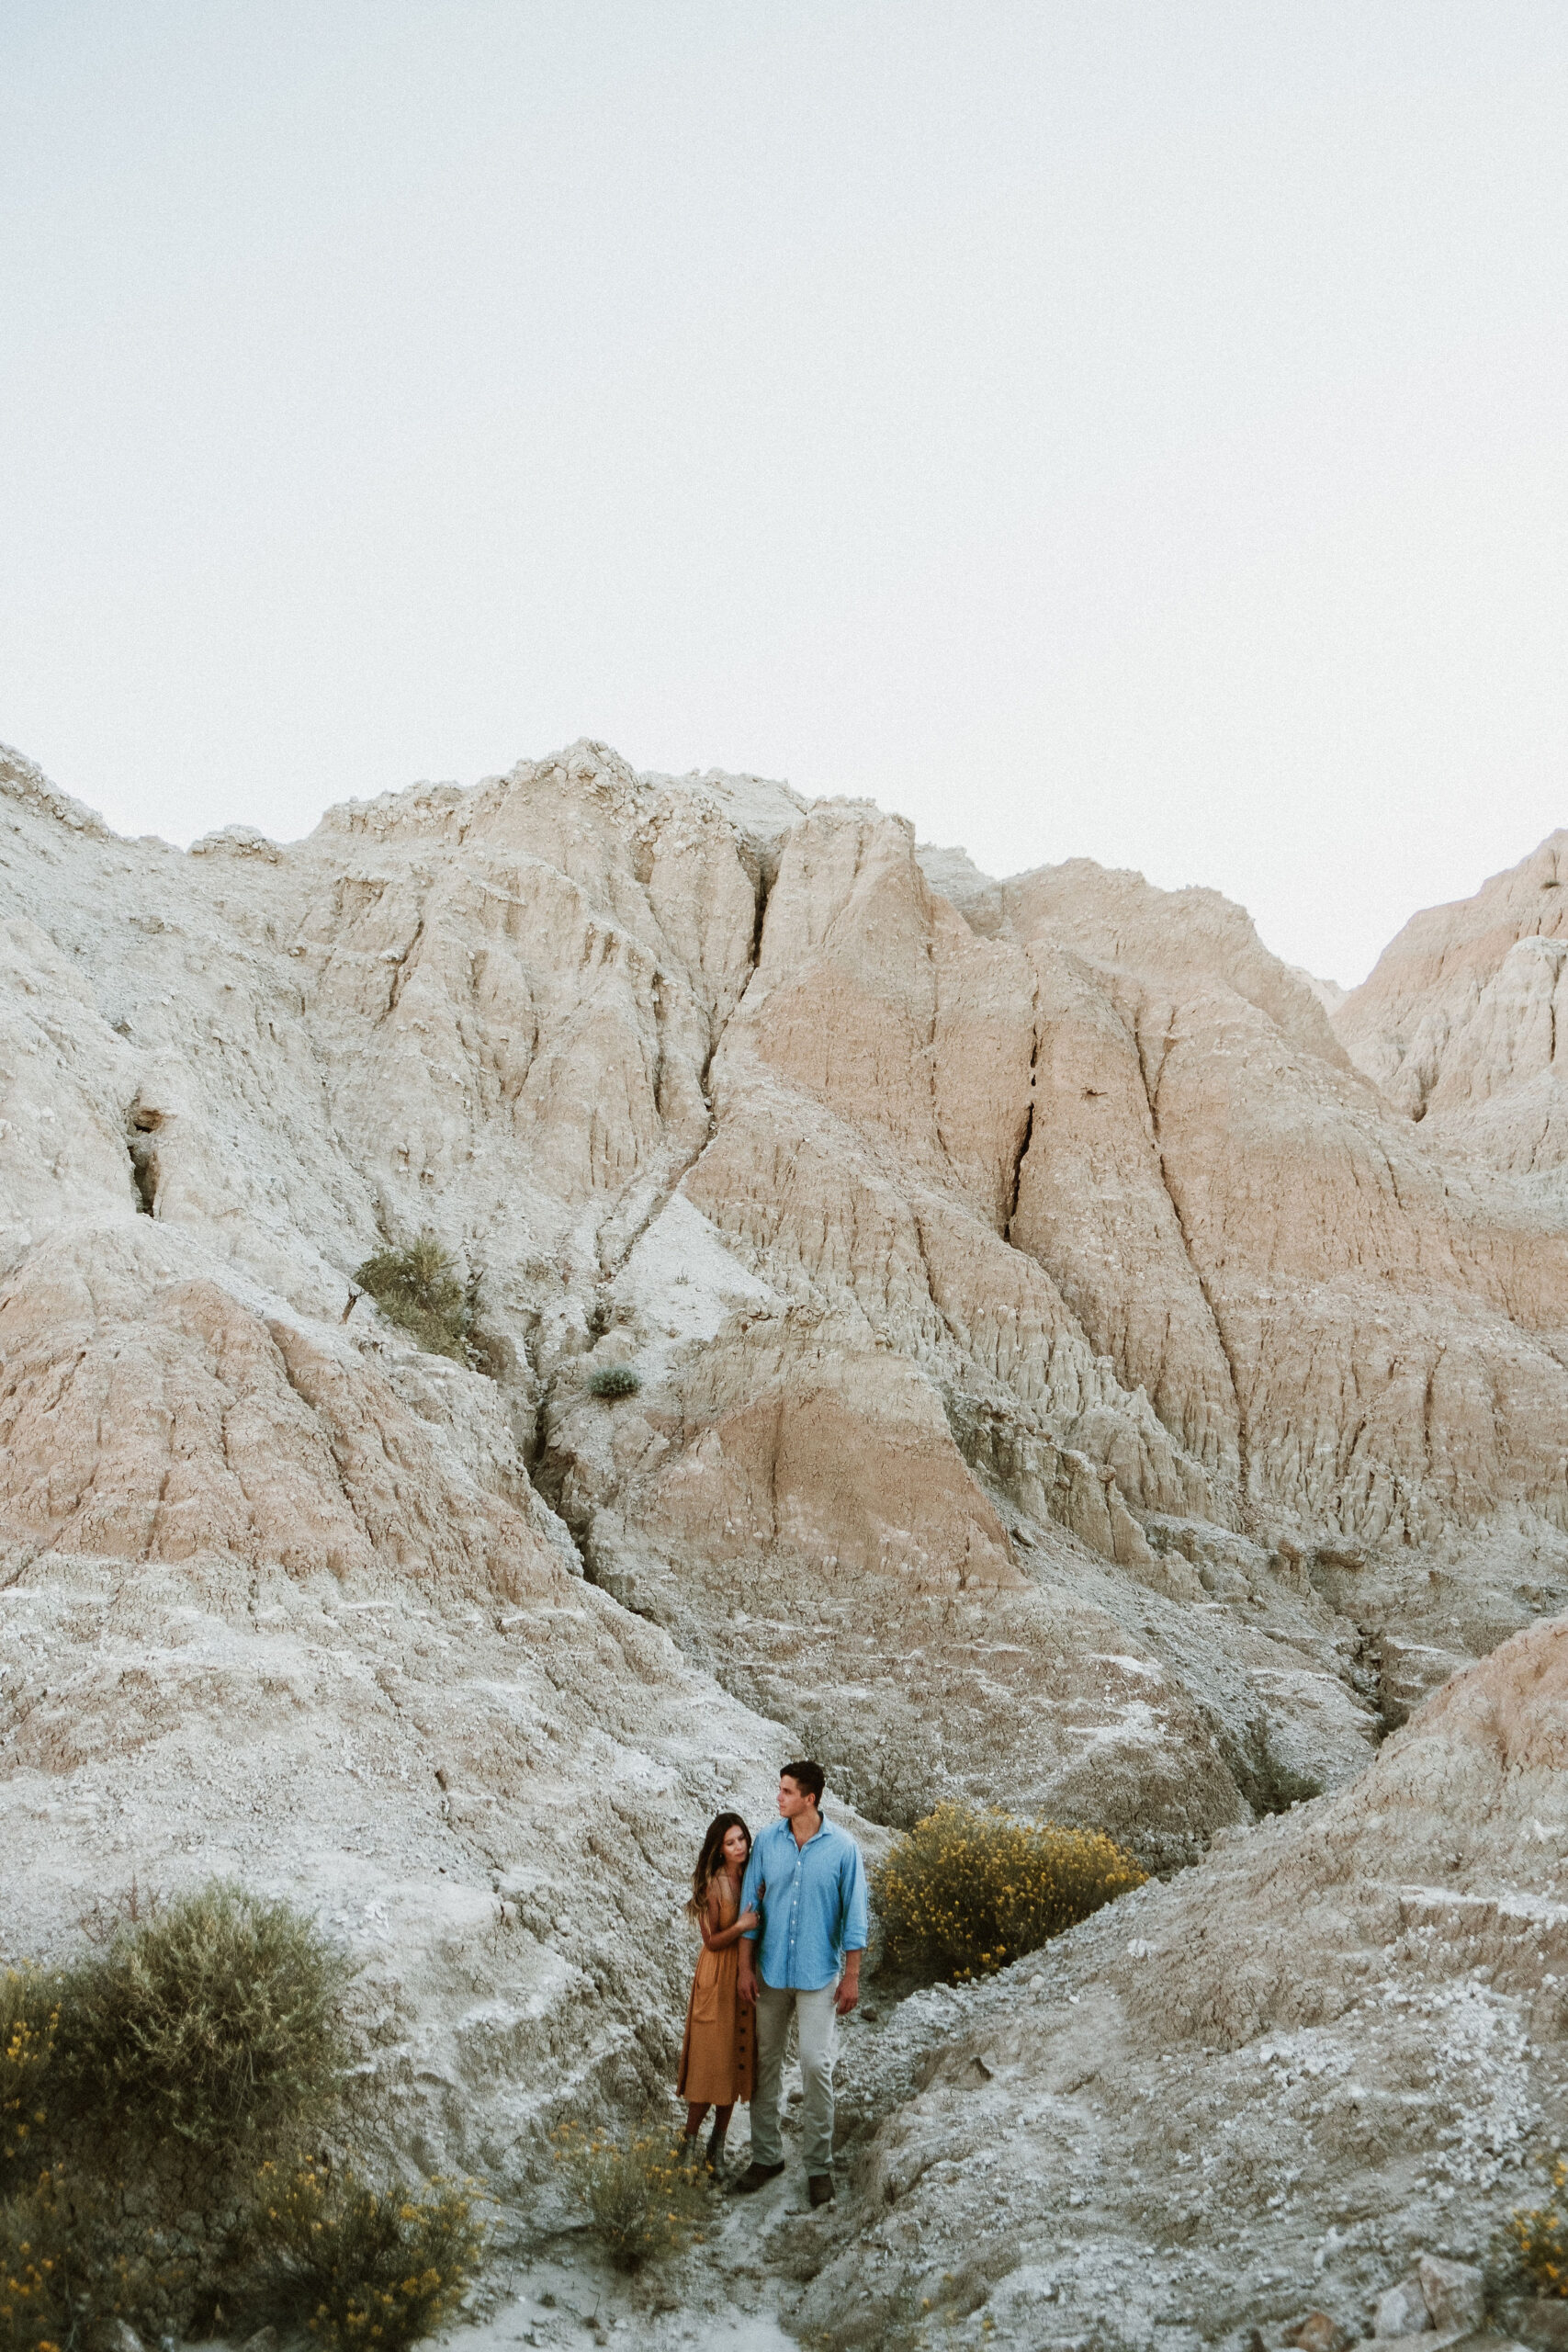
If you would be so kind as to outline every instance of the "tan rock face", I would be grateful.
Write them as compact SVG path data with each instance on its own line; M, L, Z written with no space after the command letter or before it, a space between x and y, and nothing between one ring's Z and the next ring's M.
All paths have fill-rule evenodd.
M1021 1587L1002 1522L964 1466L931 1385L895 1355L841 1344L829 1326L807 1355L784 1331L767 1351L745 1340L710 1348L685 1401L705 1423L703 1436L660 1473L650 1502L649 1530L673 1544L699 1544L721 1555L749 1540L794 1563L807 1591L820 1583L825 1564L850 1576L886 1575L920 1592Z
M1544 1175L1561 1165L1568 1149L1558 1033L1562 970L1568 949L1568 832L1558 831L1517 867L1493 877L1472 899L1417 914L1387 948L1369 978L1335 1013L1335 1027L1353 1058L1407 1115L1467 1142L1492 1166Z
M343 1787L376 1854L363 1901L389 1905L403 1844L484 1906L520 1871L566 1905L572 1850L596 1854L594 1888L658 1948L636 1987L599 1962L582 2064L640 2081L665 2052L634 2021L672 2007L687 1955L616 1829L592 1848L605 1785L669 1864L727 1792L766 1805L771 1765L815 1747L845 1797L887 1824L954 1792L1109 1827L1165 1866L1318 1783L1338 1787L1440 1676L1563 1600L1568 1254L1552 1201L1392 1105L1337 1045L1319 1000L1223 900L1072 865L993 885L863 802L814 805L753 777L639 778L603 746L583 745L468 791L435 785L333 811L308 842L281 849L236 829L181 854L117 840L18 759L0 770L0 1517L15 1673L0 1684L17 1854L39 1889L6 1936L58 1934L65 1899L44 1847L64 1835L79 1872L222 1863L317 1887L333 1880ZM421 1354L355 1289L360 1261L430 1225L472 1282L500 1380ZM283 1675L293 1736L336 1758L339 1717L376 1727L378 1767L312 1766L286 1837L247 1781L283 1753L265 1694ZM186 1647L208 1661L189 1721L160 1693ZM635 1396L601 1401L588 1375L610 1363L637 1369ZM541 1791L571 1851L533 1860ZM570 1740L497 1725L544 1723L570 1689ZM25 1632L33 1611L56 1647L46 1682ZM212 1792L199 1826L173 1799L190 1779ZM418 1719L389 1696L421 1657Z

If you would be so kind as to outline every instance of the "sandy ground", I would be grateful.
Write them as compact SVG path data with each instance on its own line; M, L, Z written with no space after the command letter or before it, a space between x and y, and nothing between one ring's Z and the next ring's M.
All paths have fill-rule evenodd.
M776 2281L762 2278L754 2256L759 2231L766 2222L749 2200L727 2199L717 2238L681 2265L677 2278L626 2279L585 2245L561 2245L515 2269L491 2316L452 2331L446 2340L453 2352L508 2352L514 2346L581 2346L602 2343L660 2352L799 2352L795 2339L784 2334L771 2307ZM684 2299L686 2288L695 2287L700 2308Z
M715 2199L713 2221L704 2241L676 2261L629 2278L613 2267L586 2229L574 2229L494 2267L480 2290L485 2310L446 2336L451 2352L509 2352L515 2346L581 2346L604 2343L650 2352L798 2352L798 2343L779 2323L779 2295L800 2292L777 2273L781 2240L797 2238L810 2267L817 2267L807 2243L833 2229L836 2216L812 2213L799 2165L792 2162L784 2175L754 2198L725 2193ZM729 2163L731 2178L746 2157L745 2123L740 2121L739 2159Z
M588 2228L572 2224L549 2236L523 2225L517 2254L498 2253L478 2285L472 2318L452 2328L445 2340L451 2352L512 2352L513 2346L587 2346L600 2342L638 2352L799 2352L799 2342L780 2324L781 2304L798 2302L802 2279L814 2274L844 2229L847 2165L840 2165L840 2203L823 2213L811 2211L791 2117L802 2093L798 2064L791 2052L782 2084L786 2172L756 2196L739 2197L728 2188L716 2197L705 2239L676 2260L629 2277L613 2267ZM731 2184L749 2161L749 2122L744 2108L737 2113L725 2169ZM682 2126L684 2109L671 2099L668 2119L672 2134Z

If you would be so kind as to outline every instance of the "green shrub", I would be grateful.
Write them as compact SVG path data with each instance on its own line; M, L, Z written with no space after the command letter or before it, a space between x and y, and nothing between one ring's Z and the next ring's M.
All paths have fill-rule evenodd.
M555 2161L563 2166L575 2201L584 2211L615 2266L628 2272L679 2253L698 2233L710 2210L711 2193L708 2177L685 2146L664 2131L649 2128L624 2142L572 2122L555 2133Z
M631 1366L624 1363L599 1367L589 1374L585 1385L589 1394L598 1398L611 1400L638 1393L642 1385L641 1375Z
M400 2352L438 2327L460 2301L481 2253L484 2233L467 2192L443 2184L417 2199L397 2188L383 2192L321 2161L307 2161L286 2172L270 2164L262 2168L260 2197L252 2226L254 2291L284 2324L301 2324L332 2352L374 2346L381 2352Z
M1568 2184L1568 2159L1558 2157L1551 2163L1550 2177L1551 2193L1546 2204L1512 2211L1507 2217L1507 2226L1515 2241L1518 2260L1540 2295L1568 2299L1568 2214L1559 2201L1559 2194Z
M952 1802L942 1806L897 1840L874 1877L887 1957L893 1966L958 1981L999 1969L1145 1881L1145 1875L1133 1858L1102 1834L1034 1824Z
M292 2134L336 2097L345 2055L339 2012L345 1971L312 1922L283 1902L269 1901L231 1883L215 1883L168 1901L136 1926L120 1926L102 1952L71 1971L63 1981L52 2074L70 2116L154 2145L173 2139L210 2159L231 2161L274 2134Z
M468 1364L474 1318L471 1296L457 1274L454 1260L428 1227L409 1249L378 1251L361 1264L355 1277L391 1321L409 1331L425 1351Z

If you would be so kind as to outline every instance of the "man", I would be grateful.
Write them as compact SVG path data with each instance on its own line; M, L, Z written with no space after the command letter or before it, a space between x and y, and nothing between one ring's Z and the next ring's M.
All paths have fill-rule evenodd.
M757 1911L761 1923L739 1942L739 1995L757 2010L756 2075L750 2115L752 2161L734 2185L740 2193L753 2193L784 2169L779 2115L780 2078L790 2016L795 2016L805 2094L805 2158L812 2207L832 2200L833 2075L839 2018L855 2007L868 1922L865 1872L858 1847L851 1837L824 1820L820 1807L826 1777L818 1763L803 1759L782 1768L776 1820L759 1834L747 1867L739 1909Z

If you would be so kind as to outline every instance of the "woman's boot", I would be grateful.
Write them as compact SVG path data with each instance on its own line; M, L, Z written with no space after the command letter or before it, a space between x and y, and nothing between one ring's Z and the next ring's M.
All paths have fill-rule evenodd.
M709 2137L705 2157L706 2169L716 2177L722 2175L728 2125L722 2126L716 2124Z

